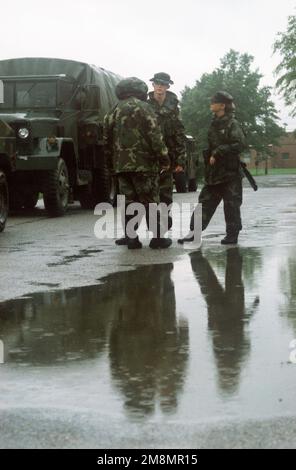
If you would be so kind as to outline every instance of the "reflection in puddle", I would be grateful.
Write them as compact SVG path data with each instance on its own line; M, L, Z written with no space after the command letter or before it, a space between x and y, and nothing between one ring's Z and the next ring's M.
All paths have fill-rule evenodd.
M129 283L130 289L126 291L129 295L125 298L112 323L109 344L110 365L113 378L123 393L126 407L135 411L150 413L154 410L156 399L163 411L174 411L177 406L177 399L184 380L188 355L188 325L186 320L178 322L176 318L175 293L173 284L170 277L173 265L154 266L146 267L142 274L140 269L129 274Z
M155 419L164 414L185 421L222 418L245 415L250 416L267 415L295 411L294 391L296 368L288 362L288 347L296 331L295 304L295 253L288 248L277 251L246 248L215 249L192 253L174 264L144 266L135 270L108 276L101 285L83 288L44 293L0 304L0 336L5 346L5 364L1 366L1 382L9 392L4 395L8 407L19 403L21 393L23 406L37 404L55 405L56 395L60 406L84 407L122 416Z
M247 328L248 323L253 315L256 311L259 304L259 298L257 295L249 308L246 308L245 303L244 285L242 279L242 256L238 248L235 248L226 250L225 289L220 283L210 263L200 252L194 253L191 257L191 263L193 272L200 286L201 291L207 303L208 315L208 328L212 339L214 355L218 373L219 383L221 390L233 393L239 385L240 379L240 372L244 365L250 352L250 338Z

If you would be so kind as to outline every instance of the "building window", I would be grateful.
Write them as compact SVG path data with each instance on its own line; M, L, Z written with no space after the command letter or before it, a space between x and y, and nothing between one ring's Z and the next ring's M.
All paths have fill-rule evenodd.
M282 153L281 155L283 160L288 160L289 158L289 153Z

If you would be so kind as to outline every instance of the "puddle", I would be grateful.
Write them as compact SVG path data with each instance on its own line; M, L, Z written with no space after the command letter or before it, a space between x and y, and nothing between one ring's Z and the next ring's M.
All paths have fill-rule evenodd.
M79 254L75 255L68 255L64 256L62 260L54 263L48 263L47 265L48 267L65 266L70 264L80 259L84 258L89 257L94 254L98 254L104 250L94 249L82 249L84 250L79 250ZM60 253L56 252L57 256Z
M164 414L183 421L199 421L222 418L270 416L295 413L296 365L289 362L289 344L296 335L296 250L288 247L278 249L228 248L219 248L192 253L174 264L144 266L131 271L117 273L106 277L100 285L62 291L40 293L0 304L0 338L4 343L5 363L0 366L1 377L0 388L4 387L5 393L1 393L1 406L16 406L20 401L25 406L55 406L58 400L59 406L77 408L84 407L113 415L137 419L158 419ZM82 250L88 255L95 254L98 250Z

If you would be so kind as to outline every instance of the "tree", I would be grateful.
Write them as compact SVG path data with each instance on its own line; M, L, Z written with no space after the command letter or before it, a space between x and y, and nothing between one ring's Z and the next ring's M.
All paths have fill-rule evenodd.
M247 144L252 146L257 152L263 155L272 155L272 145L277 145L279 137L283 134L283 130L277 123L278 115L271 97L271 88L266 86L260 87L260 81L262 77L258 70L252 71L251 67L254 59L250 54L241 54L231 49L220 61L220 66L211 73L205 73L193 88L186 87L182 94L181 105L182 117L185 125L186 131L196 137L200 149L207 147L207 132L212 117L209 109L210 99L219 89L229 92L234 98L237 118L242 125L247 139Z
M288 24L287 31L283 33L278 33L278 38L274 44L274 52L279 52L282 57L282 62L276 67L276 74L280 76L276 82L276 86L283 95L285 102L288 106L293 106L291 114L292 116L296 116L296 43L296 16L288 16Z

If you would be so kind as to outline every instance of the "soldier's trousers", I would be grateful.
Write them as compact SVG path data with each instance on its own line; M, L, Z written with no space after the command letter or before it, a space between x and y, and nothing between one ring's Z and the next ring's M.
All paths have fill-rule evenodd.
M202 190L199 196L199 201L202 205L202 230L205 230L213 216L219 204L223 199L224 207L224 213L226 225L226 233L230 235L237 235L242 228L240 209L242 202L242 180L239 176L228 182L215 185L205 185ZM194 231L194 213L191 218L190 226L190 230Z
M159 184L159 188L160 202L165 204L168 206L172 205L173 199L173 175L172 171L167 171L160 175ZM172 226L172 217L170 211L168 214L168 220L164 223L168 228L169 230Z
M146 206L150 203L159 203L159 176L155 174L140 172L128 172L124 173L120 173L117 175L118 179L119 189L119 193L124 195L126 199L126 204L129 204L133 202L139 202Z
M118 174L119 193L125 196L126 209L130 204L136 202L141 203L144 207L148 229L152 231L156 236L158 229L156 220L155 227L149 227L149 204L156 203L154 204L159 204L159 176L155 174L140 172L127 172ZM125 228L129 219L135 217L125 215ZM137 230L138 226L137 224L134 230Z
M160 175L159 183L160 201L168 205L172 204L173 200L173 173L170 171L166 171Z

